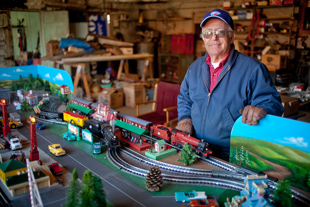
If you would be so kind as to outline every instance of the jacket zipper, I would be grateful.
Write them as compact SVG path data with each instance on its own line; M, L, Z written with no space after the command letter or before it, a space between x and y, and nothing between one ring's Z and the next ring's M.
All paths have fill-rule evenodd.
M221 78L214 87L212 91L210 92L207 86L205 81L205 77L203 72L203 68L202 70L202 73L205 86L206 87L208 92L209 92L208 94L208 98L206 108L205 115L202 123L205 123L206 115L207 117L206 113L207 115L207 110L209 103L211 94L223 78L228 72L231 68L231 65L229 68ZM202 124L202 133L204 130L204 126L206 125Z

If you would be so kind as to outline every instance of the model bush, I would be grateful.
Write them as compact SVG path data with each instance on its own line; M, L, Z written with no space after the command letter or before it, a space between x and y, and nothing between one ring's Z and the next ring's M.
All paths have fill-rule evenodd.
M181 151L180 155L181 159L176 160L178 161L182 161L184 165L188 165L193 163L196 159L197 157L195 153L191 151L191 146L187 143L185 143Z
M163 180L161 174L161 170L156 166L149 168L149 172L146 177L146 188L151 191L155 192L160 191L163 185Z

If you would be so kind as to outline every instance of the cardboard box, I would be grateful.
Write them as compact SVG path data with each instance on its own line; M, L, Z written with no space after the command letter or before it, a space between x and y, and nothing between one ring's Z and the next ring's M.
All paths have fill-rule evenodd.
M268 1L257 1L256 4L257 2L257 6L267 6L268 5Z
M261 62L265 64L269 71L275 71L279 69L286 68L287 62L288 57L287 56L272 54L265 54L267 55L262 55L262 60Z
M128 84L124 83L123 86L123 88L125 96L125 106L131 107L135 107L135 103L140 103L146 101L146 93L144 84Z
M46 55L48 56L52 56L52 55L60 50L59 45L59 41L55 40L52 40L47 43L46 44Z
M32 53L28 52L20 52L20 60L27 62L29 59L32 59Z
M285 117L293 114L298 113L299 109L299 99L297 98L283 95L279 95L281 96L282 105L283 105L285 110L284 111L283 115L281 116Z
M269 5L282 5L282 0L269 0Z
M111 107L109 108L116 109L122 107L124 104L124 95L123 90L122 88L118 89L114 88L107 88L109 89L105 89L100 93L98 95L98 103L102 103L104 105L108 105Z

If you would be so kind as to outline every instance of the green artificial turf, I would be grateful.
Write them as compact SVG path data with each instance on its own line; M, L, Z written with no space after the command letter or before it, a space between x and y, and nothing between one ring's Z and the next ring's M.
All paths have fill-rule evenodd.
M194 191L192 190L201 191L205 191L207 195L219 195L218 203L222 206L227 199L227 196L230 200L234 195L239 195L239 191L229 190L223 188L198 185L190 185L174 184L165 182L161 191L157 192L150 192L154 195L166 195L173 196L175 192L184 191ZM103 153L99 154L92 154L92 146L90 143L83 141L66 141L68 142L86 153L93 158L97 160L118 173L135 183L141 187L146 190L145 179L138 176L127 173L119 169L112 164L111 164L106 155L106 150L108 149L104 145L102 149ZM62 134L67 131L67 125L60 125L44 123L46 125L46 129L50 130L53 133L57 135L62 139ZM23 114L26 115L24 111ZM113 206L109 204L108 206ZM28 111L27 113L31 114Z

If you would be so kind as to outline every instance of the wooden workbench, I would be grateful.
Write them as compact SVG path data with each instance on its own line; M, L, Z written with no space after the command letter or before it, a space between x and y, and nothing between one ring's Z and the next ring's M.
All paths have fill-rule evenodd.
M152 64L150 64L150 62L152 63L153 61L153 55L151 54L132 54L130 55L108 55L88 56L69 58L64 58L60 60L62 61L58 61L58 63L63 64L69 64L76 63L74 64L85 63L93 62L110 61L121 61L118 71L117 78L119 80L124 67L125 69L125 73L126 77L130 77L134 76L138 76L134 74L129 74L128 64L128 60L145 60L145 65L141 79L143 81L144 81L147 73L148 68L149 70L150 77L153 78L153 73Z

